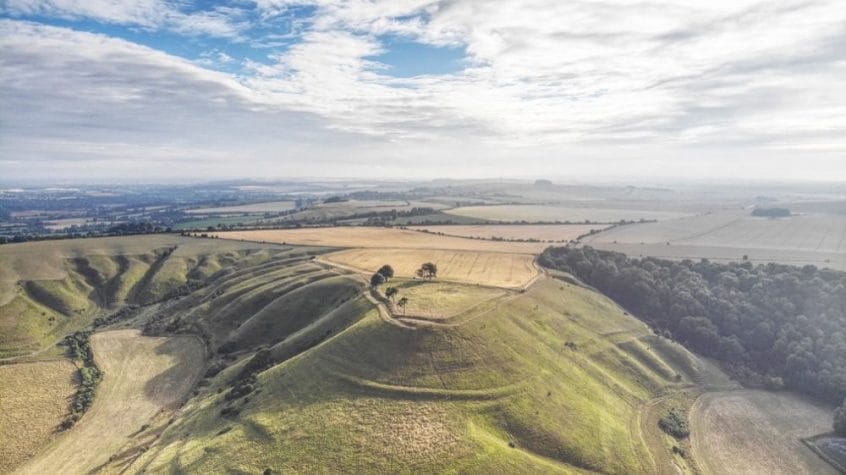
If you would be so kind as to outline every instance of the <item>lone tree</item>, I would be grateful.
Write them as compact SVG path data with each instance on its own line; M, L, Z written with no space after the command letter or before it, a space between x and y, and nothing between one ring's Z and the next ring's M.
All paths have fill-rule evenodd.
M406 297L401 297L397 303L397 306L401 308L403 313L404 316L405 314L405 307L407 306L408 302L408 298Z
M387 298L393 301L393 299L399 292L399 290L395 287L389 287L385 290L385 294Z
M840 407L835 410L834 415L833 426L834 430L838 435L842 437L846 437L846 400L845 398Z
M382 284L386 281L385 277L381 274L377 272L373 274L370 280L370 282L371 286L375 288Z
M434 279L437 275L437 267L435 263L429 262L425 262L427 263L422 264L421 268L416 271L416 274L420 277L428 279Z
M378 269L377 273L382 275L385 279L386 281L394 277L394 270L391 265L386 264L384 265Z

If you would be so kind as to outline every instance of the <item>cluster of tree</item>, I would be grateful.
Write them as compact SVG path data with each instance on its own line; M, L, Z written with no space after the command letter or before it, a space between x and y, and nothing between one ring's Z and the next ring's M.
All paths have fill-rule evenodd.
M371 286L375 288L385 283L389 280L394 277L394 272L393 268L389 264L385 264L377 270L377 272L372 275L370 280Z
M433 279L437 277L438 269L436 264L431 262L427 262L422 264L420 268L416 271L416 276L427 279Z
M79 370L80 386L71 405L71 412L61 425L62 430L68 429L74 425L90 407L93 403L97 386L102 378L102 373L94 362L93 354L90 344L91 331L79 331L65 337L64 343L67 349L69 356L81 362L81 366Z
M340 203L349 201L348 199L340 196L332 196L327 198L322 202L326 204L336 203Z
M752 216L763 217L789 217L791 214L791 210L784 208L755 208L752 212Z
M684 413L675 408L671 408L666 415L659 420L659 427L665 432L676 438L681 439L688 437L690 433L689 430L687 419Z
M746 384L775 388L784 386L838 404L846 397L846 273L812 266L801 267L771 264L753 266L750 262L718 264L704 260L675 262L653 258L631 259L622 254L583 248L548 248L539 259L543 265L568 272L601 291L651 325L658 333L675 339L700 353L718 359L728 371Z

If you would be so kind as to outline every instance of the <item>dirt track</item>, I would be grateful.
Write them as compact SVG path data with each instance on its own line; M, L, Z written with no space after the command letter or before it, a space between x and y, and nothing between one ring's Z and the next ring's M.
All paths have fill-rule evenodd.
M22 467L19 473L42 474L52 473L81 474L96 471L124 446L132 435L161 410L175 406L188 394L203 369L204 347L198 339L193 337L144 337L136 330L116 330L94 334L91 341L97 363L105 373L93 405L76 426L53 442L41 453Z

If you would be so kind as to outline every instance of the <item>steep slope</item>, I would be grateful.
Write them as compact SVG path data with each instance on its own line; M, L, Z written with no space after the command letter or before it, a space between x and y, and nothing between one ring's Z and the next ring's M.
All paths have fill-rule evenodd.
M88 326L97 318L106 316L127 305L146 305L189 293L205 284L215 273L227 273L297 253L297 259L308 259L302 248L295 251L285 246L261 245L208 239L204 240L159 235L118 238L80 239L0 245L0 359L38 351L50 346L67 334Z
M681 347L652 335L647 327L595 292L547 277L522 294L456 326L436 325L408 328L389 322L355 298L340 306L336 313L365 316L345 329L314 333L326 339L297 352L284 340L271 348L272 367L256 366L256 356L243 358L203 384L208 386L184 408L183 413L144 454L129 466L129 472L234 472L259 473L267 468L281 472L341 472L582 473L654 473L656 464L641 434L641 407L666 388L690 385L704 365Z

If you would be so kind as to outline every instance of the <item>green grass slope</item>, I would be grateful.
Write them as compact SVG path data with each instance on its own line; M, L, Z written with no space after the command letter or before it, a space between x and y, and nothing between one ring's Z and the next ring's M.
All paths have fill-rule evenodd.
M129 468L129 472L260 473L268 467L278 473L585 473L654 473L654 462L641 434L640 407L669 387L687 385L698 377L699 361L680 347L652 336L647 327L595 292L551 278L543 279L527 291L455 326L431 325L408 329L387 321L362 297L346 298L346 277L332 277L306 284L250 313L262 323L234 325L231 342L267 343L260 335L272 334L277 343L269 347L275 365L258 373L254 391L235 398L231 388L248 363L248 354L203 384L202 392L188 403L181 415ZM220 308L245 297L262 285L241 274L229 289L239 293ZM223 329L208 310L192 315L202 327ZM299 314L313 305L320 305L308 318L299 319Z
M42 350L72 332L90 325L97 318L111 314L127 304L146 305L186 294L205 285L219 275L227 275L268 262L288 259L306 260L315 250L207 239L196 239L164 235L115 238L80 239L13 244L0 246L0 359Z

